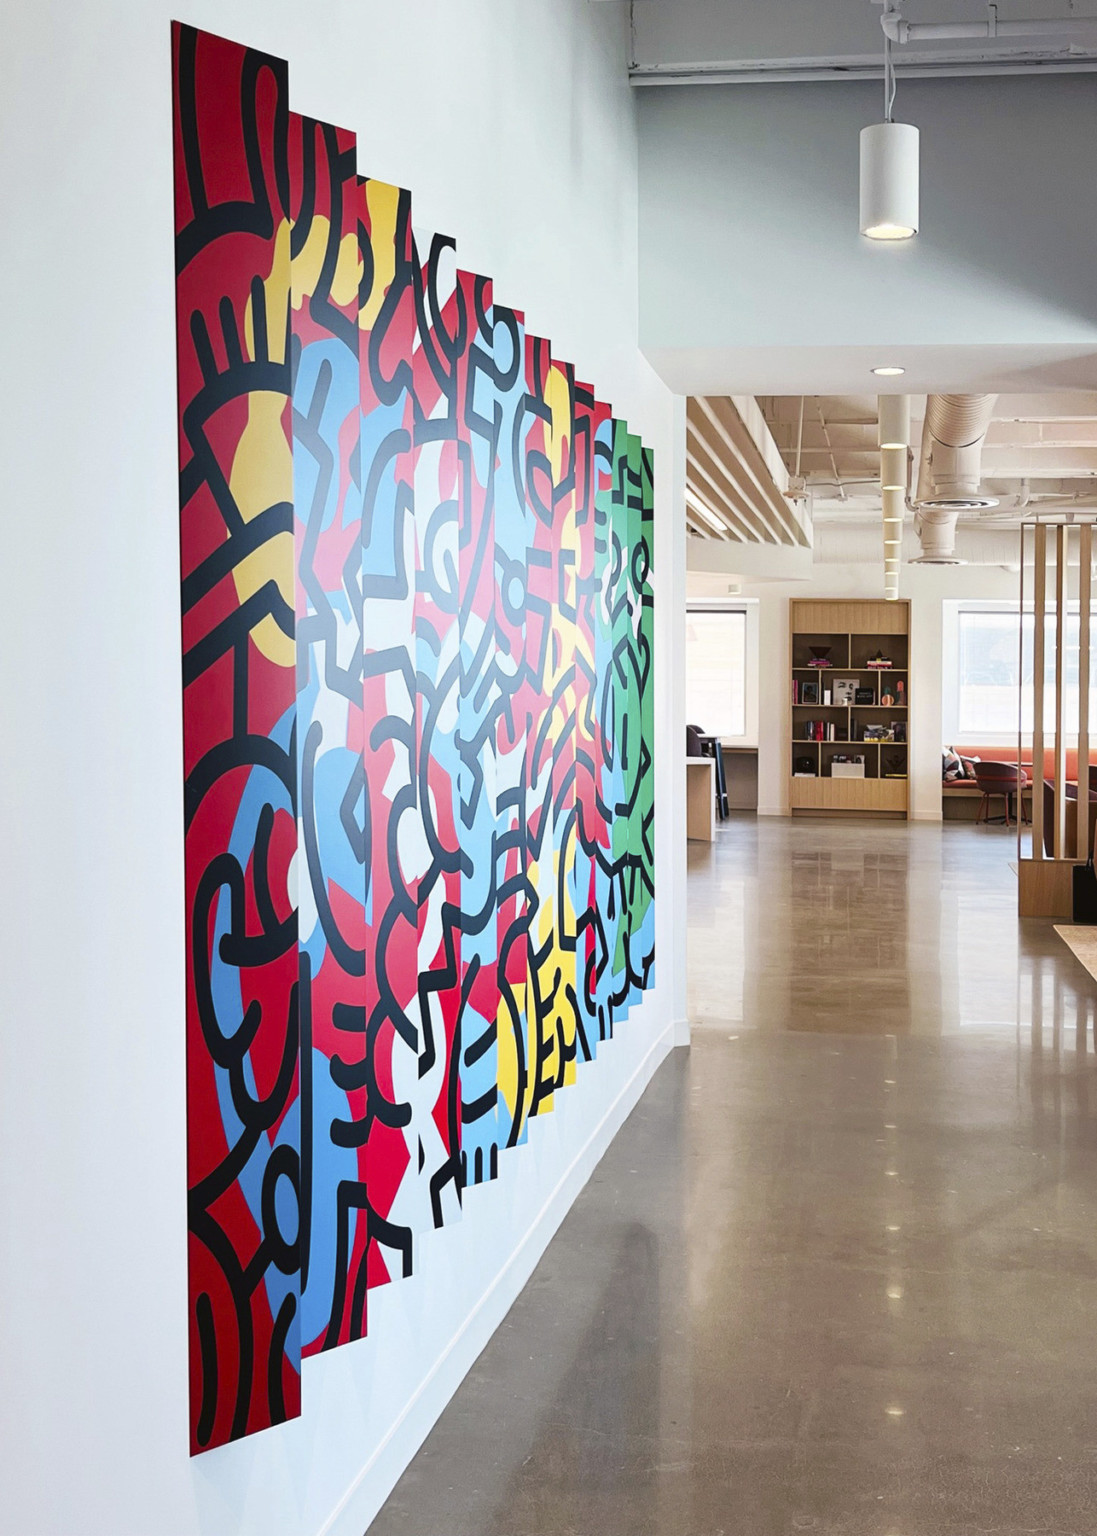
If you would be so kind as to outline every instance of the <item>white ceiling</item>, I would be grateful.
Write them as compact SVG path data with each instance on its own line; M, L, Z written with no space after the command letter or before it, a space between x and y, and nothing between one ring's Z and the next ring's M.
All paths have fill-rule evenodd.
M921 228L915 240L891 245L864 240L858 233L858 135L882 110L875 82L690 87L638 90L640 213L640 337L645 353L673 391L687 395L860 393L872 387L872 365L897 361L910 392L1024 392L1097 387L1097 155L1097 85L1087 74L1052 78L915 80L900 83L896 115L921 129ZM808 0L770 0L775 8L808 16ZM737 16L742 6L729 0L722 10ZM685 0L685 24L695 0Z
M872 368L879 364L904 366L903 388L910 393L1023 393L1093 388L1097 381L1097 347L1092 343L1050 342L1046 344L918 345L885 342L872 346L723 346L711 348L646 346L643 350L666 383L678 394L718 395L748 392L758 396L803 391L822 394L856 394L872 384Z

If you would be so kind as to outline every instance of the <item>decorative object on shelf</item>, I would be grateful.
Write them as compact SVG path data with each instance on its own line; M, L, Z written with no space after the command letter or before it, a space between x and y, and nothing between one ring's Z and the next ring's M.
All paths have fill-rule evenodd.
M890 741L894 739L892 733L891 727L883 724L866 725L863 738L867 741Z
M795 759L794 775L798 777L813 777L817 776L817 772L815 762L811 757L806 756L802 756Z
M805 681L800 686L800 692L799 703L803 705L817 705L819 701L819 687L816 681Z
M904 679L896 679L897 695L897 701L900 707L906 707L905 684Z
M901 753L883 753L883 776L887 778L907 778L907 769L905 755Z
M855 696L854 703L858 706L871 706L875 705L875 692L873 688L869 687L858 687L855 691Z
M812 658L808 665L815 667L829 667L834 664L828 659L833 646L829 645L821 646L812 644L808 646Z
M891 721L891 727L894 741L898 743L905 743L907 739L907 721Z
M885 685L881 694L880 704L884 707L891 707L895 705L896 701L895 693L890 685Z
M834 678L832 682L833 703L838 706L852 706L856 701L857 684L855 679Z
M869 669L888 669L892 667L892 661L883 655L882 651L878 650L875 656L868 659L866 664Z
M863 760L852 760L842 757L837 757L831 761L831 776L835 778L860 779L865 778L865 768Z

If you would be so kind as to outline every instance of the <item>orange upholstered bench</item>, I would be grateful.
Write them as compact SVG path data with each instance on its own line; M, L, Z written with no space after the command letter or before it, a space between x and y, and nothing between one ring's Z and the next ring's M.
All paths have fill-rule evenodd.
M973 819L978 807L961 809L958 803L952 815L944 808L953 802L981 800L982 794L974 779L967 777L954 780L942 780L942 800L943 814L949 819ZM962 759L999 762L1014 764L1018 762L1018 746L954 743L952 748ZM1019 756L1020 764L1028 774L1030 782L1023 793L1027 801L1031 799L1034 778L1032 745L1028 744L1022 748ZM1077 753L1072 750L1067 753L1067 779L1076 777ZM1053 774L1053 755L1050 749L1044 748L1045 774Z

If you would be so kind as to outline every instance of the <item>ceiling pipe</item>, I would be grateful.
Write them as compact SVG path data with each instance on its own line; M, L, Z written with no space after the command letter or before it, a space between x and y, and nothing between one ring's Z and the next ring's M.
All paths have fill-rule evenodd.
M945 564L958 563L955 553L955 531L959 513L996 505L996 499L981 494L982 452L997 395L931 395L927 397L917 484L915 529L922 543L921 562Z
M898 10L886 9L881 17L882 30L892 42L900 44L924 41L1055 36L1091 36L1097 26L1097 17L998 20L996 6L991 6L991 18L985 21L961 22L909 22L903 19Z

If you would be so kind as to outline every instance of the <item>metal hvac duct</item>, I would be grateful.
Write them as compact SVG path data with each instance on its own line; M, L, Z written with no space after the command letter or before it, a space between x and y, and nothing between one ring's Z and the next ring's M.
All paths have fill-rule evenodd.
M930 395L927 400L917 484L915 529L922 543L921 563L959 564L954 552L956 523L960 512L996 506L997 500L981 492L982 451L997 395Z

